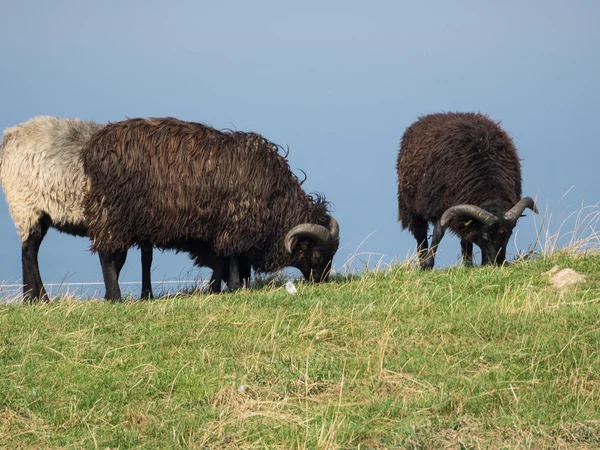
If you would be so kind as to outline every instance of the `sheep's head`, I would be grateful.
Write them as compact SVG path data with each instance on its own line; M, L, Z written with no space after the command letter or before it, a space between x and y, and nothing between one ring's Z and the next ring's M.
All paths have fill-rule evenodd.
M466 204L458 205L448 208L441 217L441 226L445 228L451 225L453 229L461 229L460 235L465 239L474 243L482 250L482 264L492 264L500 265L505 261L508 242L514 228L519 218L525 209L529 208L537 214L538 212L536 205L531 197L525 197L518 202L509 210L505 212L501 201L487 201L478 206Z
M286 235L284 242L287 252L292 254L293 258L292 265L300 270L307 280L319 283L327 280L331 269L332 260L339 246L339 225L335 218L330 217L329 227L308 223L298 225L291 229Z

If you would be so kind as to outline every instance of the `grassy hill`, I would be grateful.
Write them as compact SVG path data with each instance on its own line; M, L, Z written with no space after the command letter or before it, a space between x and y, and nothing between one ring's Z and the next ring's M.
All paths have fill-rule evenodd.
M563 254L500 268L455 268L425 272L403 266L318 286L301 285L294 296L281 287L217 296L196 296L123 303L62 301L36 307L0 306L0 448L424 448L599 448L600 440L600 256ZM585 274L587 281L562 291L552 286L545 272L555 265Z

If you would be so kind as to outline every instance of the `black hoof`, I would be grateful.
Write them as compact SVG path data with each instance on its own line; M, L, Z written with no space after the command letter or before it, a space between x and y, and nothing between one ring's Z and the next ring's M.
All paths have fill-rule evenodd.
M421 269L426 270L432 270L434 266L434 260L431 258L429 258L427 259L421 263Z

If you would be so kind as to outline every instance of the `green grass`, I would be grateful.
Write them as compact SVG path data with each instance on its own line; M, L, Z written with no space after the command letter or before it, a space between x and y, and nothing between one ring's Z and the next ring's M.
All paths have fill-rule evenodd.
M31 307L17 305L0 307L0 448L399 448L600 448L600 256L561 254L502 268L453 268L428 272L402 267L375 272L350 280L340 279L319 287L301 285L293 297L283 289L266 288L231 295L186 297L117 304L69 301ZM588 281L562 292L554 289L543 273L556 264L587 275Z

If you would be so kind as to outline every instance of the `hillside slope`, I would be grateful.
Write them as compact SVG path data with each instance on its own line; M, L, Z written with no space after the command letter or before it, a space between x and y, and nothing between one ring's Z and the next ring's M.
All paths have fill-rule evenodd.
M0 307L0 448L385 448L396 447L423 448L460 447L596 448L600 446L600 256L564 254L502 268L451 269L426 272L401 267L316 287L301 285L294 296L282 288L217 296L201 296L119 303L65 301L33 307L17 305ZM551 286L545 272L555 265L585 274L587 281L562 291Z

